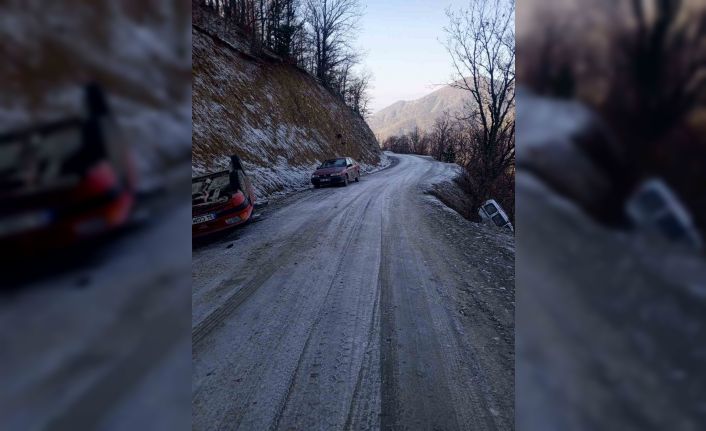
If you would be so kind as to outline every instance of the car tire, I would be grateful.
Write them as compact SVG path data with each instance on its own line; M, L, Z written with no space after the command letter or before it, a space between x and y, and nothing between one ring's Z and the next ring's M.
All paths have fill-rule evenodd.
M355 178L355 182L359 182L360 178L360 177L359 173Z
M344 178L343 184L343 188L344 187L348 186L349 181L348 179L348 175L346 174Z
M320 188L320 185L316 184L312 186L316 189Z

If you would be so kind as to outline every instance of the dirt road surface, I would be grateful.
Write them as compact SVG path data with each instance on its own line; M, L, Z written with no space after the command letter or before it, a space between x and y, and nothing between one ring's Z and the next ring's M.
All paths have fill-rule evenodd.
M123 429L178 430L189 429L190 341L188 334L190 318L189 256L190 233L184 229L189 223L192 208L184 202L190 169L183 169L187 175L168 192L168 199L160 199L151 219L138 227L122 232L71 265L50 270L37 265L33 270L39 275L26 274L26 281L8 286L4 284L8 274L3 274L0 291L0 422L1 430Z
M706 355L706 331L702 323L706 310L706 266L702 253L636 232L611 229L597 223L577 206L530 173L517 171L518 266L517 357L517 428L535 431L554 429L612 429L629 430L668 429L691 430L702 429L706 419L704 359Z
M423 157L398 155L399 164L345 187L308 190L264 212L263 220L193 250L193 295L193 373L192 416L194 429L289 430L383 429L456 430L513 429L514 417L513 362L514 290L514 239L502 231L468 222L423 192L430 184L447 180L454 175L454 167Z

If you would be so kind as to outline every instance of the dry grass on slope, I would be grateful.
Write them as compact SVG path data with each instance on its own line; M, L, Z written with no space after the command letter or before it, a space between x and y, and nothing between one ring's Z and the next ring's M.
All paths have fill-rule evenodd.
M71 0L55 3L38 0L5 2L0 8L0 50L4 55L4 65L0 70L0 132L76 114L81 110L81 87L88 82L97 82L105 88L129 144L134 147L143 176L148 176L174 163L184 163L190 149L188 116L190 108L190 40L187 23L191 20L187 3L168 4L161 2Z
M194 175L227 167L228 156L234 153L239 155L253 174L259 192L267 195L282 189L287 183L308 181L308 175L315 164L326 158L345 155L353 157L368 165L377 165L380 160L380 151L374 136L364 121L305 72L293 66L276 60L253 56L237 41L226 41L195 26L192 31L193 45L193 149L192 166Z

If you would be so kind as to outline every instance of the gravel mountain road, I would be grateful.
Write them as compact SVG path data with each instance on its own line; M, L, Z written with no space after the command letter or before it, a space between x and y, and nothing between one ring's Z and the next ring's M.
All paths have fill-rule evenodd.
M435 430L512 429L514 421L514 240L511 235L491 227L470 223L426 193L430 184L447 181L454 176L456 167L426 157L395 155L398 164L344 187L312 190L297 194L267 211L262 220L194 250L192 267L193 425L195 430L224 429L258 430L413 429Z
M188 178L185 174L168 194L148 222L115 236L66 268L55 268L50 271L38 264L33 274L26 274L25 281L6 286L6 272L0 282L0 382L0 430L102 429L107 430L131 429L182 430L189 419L188 374L191 369L189 329L190 294L188 273L190 234L184 231L191 217L191 206L184 201Z

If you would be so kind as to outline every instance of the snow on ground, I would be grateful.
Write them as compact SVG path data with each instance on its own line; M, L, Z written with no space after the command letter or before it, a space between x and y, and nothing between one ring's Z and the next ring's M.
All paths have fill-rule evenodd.
M316 162L304 165L290 165L286 158L280 157L276 165L268 167L261 167L248 163L244 163L247 173L251 176L257 197L266 200L276 200L284 197L296 192L307 189L311 187L310 179L311 175L324 160L317 160ZM374 165L359 163L364 176L380 171L391 164L391 160L385 153L381 158L380 164ZM271 190L276 190L273 192L267 192Z
M246 168L252 180L259 200L278 201L298 192L312 188L310 181L311 174L323 161L323 159L311 164L303 166L290 166L286 160L280 159L281 163L271 168L265 168L259 167L245 163ZM381 155L381 162L377 165L372 165L360 163L362 176L374 174L391 166L393 159L387 154ZM277 191L268 193L267 191L279 187Z
M380 150L374 136L362 118L353 113L345 104L318 84L315 79L295 67L267 58L254 57L238 40L238 35L216 34L211 22L196 19L193 31L193 144L192 177L229 168L229 155L239 154L247 173L251 176L258 199L276 199L309 187L311 174L326 159L343 156L352 157L358 161L364 174L375 172L389 165L390 161Z
M393 153L386 151L380 154L380 162L376 165L372 165L360 162L359 163L363 172L367 174L371 174L387 168L392 164L392 160L389 156L393 154Z
M152 182L163 176L163 172L154 169L154 167L162 166L166 161L186 160L190 157L191 115L191 106L187 104L181 104L174 107L170 110L156 109L140 105L123 98L115 98L114 105L118 113L117 120L125 136L132 136L139 137L139 142L132 141L126 142L134 148L139 156L137 162L141 183L147 183Z
M560 196L544 182L526 171L518 171L517 183L518 203L517 209L518 255L518 300L523 304L517 311L517 388L532 388L531 392L518 392L517 420L531 430L564 429L573 425L592 430L595 424L611 424L620 429L699 429L704 422L704 381L703 366L705 330L702 322L706 307L698 287L706 277L703 255L640 237L637 232L622 232L599 224L574 202Z
M136 7L126 2L94 1L76 1L72 8L35 0L5 5L0 13L0 22L13 25L0 25L0 48L9 59L8 67L0 71L0 133L6 131L79 114L83 111L82 86L91 80L104 86L118 123L124 128L124 140L133 147L141 177L152 177L169 168L170 163L190 152L191 143L190 36L188 29L188 9L160 2Z
M193 353L193 426L197 429L219 429L225 424L242 429L510 429L513 422L514 255L511 235L501 235L446 211L442 205L429 205L418 184L447 176L451 166L413 155L398 155L396 165L344 188L325 188L307 191L266 210L262 220L193 251L192 279Z
M311 175L320 163L316 163L300 166L291 166L286 159L280 157L276 165L268 167L260 167L250 164L246 164L246 170L253 178L253 184L258 198L262 197L266 199L276 199L298 191L311 187L310 181ZM273 191L268 193L268 189Z
M0 341L3 345L0 394L0 429L89 429L85 422L91 418L118 421L124 428L149 429L175 429L172 421L189 420L183 413L190 400L181 396L189 386L189 379L184 379L183 350L176 347L190 344L187 330L190 320L189 273L191 254L182 252L189 249L191 241L190 233L184 229L191 217L191 208L175 195L173 203L161 210L158 221L143 225L142 229L128 232L94 251L80 266L68 271L56 271L24 285L17 291L3 290L0 300ZM106 422L101 429L116 429Z
M31 0L0 5L0 50L5 61L0 71L0 133L78 114L82 111L82 87L91 80L104 87L125 143L133 147L141 179L150 182L168 174L170 178L160 181L167 189L149 203L148 212L155 218L102 241L83 259L78 259L66 268L30 270L18 290L3 290L0 305L2 360L0 395L0 429L172 429L189 422L189 379L181 380L189 364L187 327L190 321L189 272L191 235L185 228L192 210L179 196L186 185L182 172L188 177L188 156L191 150L191 48L188 5L169 2L116 2L108 0L76 0L69 7L62 2Z
M323 158L312 163L301 165L293 165L283 157L279 157L276 164L268 166L259 166L253 163L242 161L244 167L252 182L258 200L277 200L299 191L305 190L311 187L311 175L324 160ZM392 160L387 153L383 153L380 158L380 164L374 165L359 162L363 175L369 175L391 166ZM225 158L214 166L213 171L229 169L229 160ZM207 173L206 169L193 167L192 176L199 176Z

